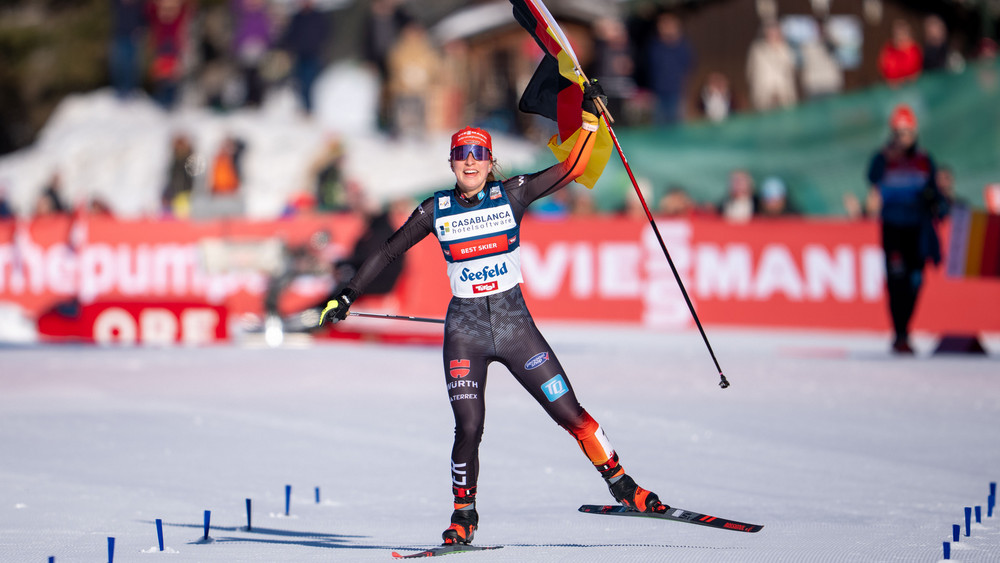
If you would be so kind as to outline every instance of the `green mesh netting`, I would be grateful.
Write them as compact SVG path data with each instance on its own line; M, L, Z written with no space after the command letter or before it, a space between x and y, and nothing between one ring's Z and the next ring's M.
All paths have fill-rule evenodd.
M956 172L956 193L973 205L982 207L982 189L987 183L1000 182L1000 61L993 60L970 65L962 73L931 73L908 85L897 88L881 86L828 99L805 102L792 109L762 114L735 115L721 124L699 122L669 129L645 128L614 128L635 175L649 180L656 192L647 202L653 207L655 200L671 185L683 186L700 202L717 202L724 197L730 171L741 168L750 172L758 184L768 176L779 176L786 184L791 204L804 214L827 215L844 214L843 197L848 191L862 197L867 188L866 171L870 157L888 138L888 116L899 102L912 105L919 119L920 141L940 165L947 165ZM636 197L620 160L615 153L593 193L600 209L609 210L620 208L627 197ZM553 156L540 153L535 169L550 165Z

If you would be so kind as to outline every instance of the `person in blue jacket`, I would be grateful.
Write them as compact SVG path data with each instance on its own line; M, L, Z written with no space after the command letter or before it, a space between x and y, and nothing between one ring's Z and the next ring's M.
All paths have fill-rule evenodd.
M912 108L902 103L893 110L889 122L892 137L873 157L868 168L868 179L879 200L882 243L885 255L889 311L894 331L893 352L900 354L914 354L909 338L909 327L923 281L924 264L929 260L938 265L941 260L940 246L935 229L936 222L948 213L948 202L936 184L936 167L931 155L917 145L917 120Z

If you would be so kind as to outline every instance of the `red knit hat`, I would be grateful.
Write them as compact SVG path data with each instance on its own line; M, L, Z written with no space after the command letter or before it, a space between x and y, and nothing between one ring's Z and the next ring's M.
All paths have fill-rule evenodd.
M478 145L487 148L492 155L492 141L490 135L486 130L471 127L467 127L453 134L450 149L464 145Z
M917 127L917 119L912 109L907 104L901 104L896 107L891 115L889 122L891 128L896 129L908 129L915 130Z

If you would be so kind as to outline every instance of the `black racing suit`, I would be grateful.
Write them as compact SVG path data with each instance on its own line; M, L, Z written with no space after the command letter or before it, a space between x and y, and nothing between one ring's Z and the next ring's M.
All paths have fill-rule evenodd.
M452 454L452 478L456 497L474 497L478 474L478 450L484 428L487 365L495 361L502 363L557 423L572 434L595 466L606 476L620 471L617 458L598 424L580 405L561 365L550 347L538 330L526 306L519 285L509 290L485 296L468 298L452 297L446 318L443 355L446 383L456 423L455 438ZM421 203L404 225L391 236L376 255L366 261L348 287L360 293L384 266L434 231L434 212L435 198L431 197ZM564 167L558 164L539 173L514 177L502 183L518 224L530 203L559 189L568 183ZM454 197L464 207L474 206L460 197Z

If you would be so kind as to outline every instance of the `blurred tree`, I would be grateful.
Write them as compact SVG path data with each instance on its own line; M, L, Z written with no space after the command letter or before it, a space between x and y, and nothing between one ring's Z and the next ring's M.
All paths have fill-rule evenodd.
M61 99L69 93L93 89L108 84L107 57L110 28L109 3L105 0L5 0L0 5L0 154L29 145Z

